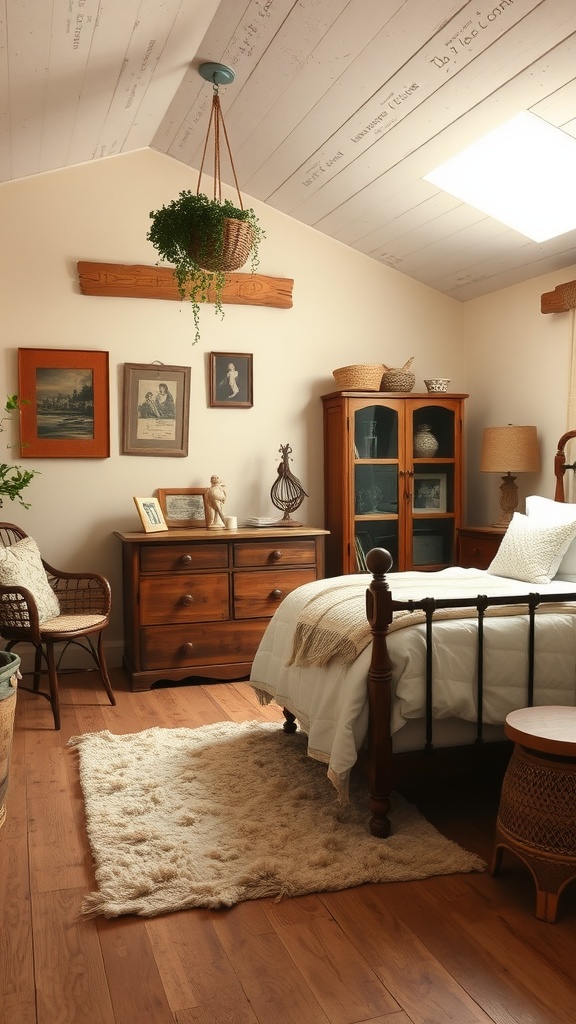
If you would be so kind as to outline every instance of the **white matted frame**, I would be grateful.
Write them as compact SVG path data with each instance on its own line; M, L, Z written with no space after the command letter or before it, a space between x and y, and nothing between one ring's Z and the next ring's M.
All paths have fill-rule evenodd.
M428 514L438 512L447 512L447 473L415 473L413 480L413 496L412 509L414 514Z
M205 488L176 488L162 489L158 488L157 493L160 505L166 522L169 528L187 528L206 527Z
M151 497L138 497L134 496L134 501L144 529L148 533L167 531L168 527L165 521L163 513L157 498Z

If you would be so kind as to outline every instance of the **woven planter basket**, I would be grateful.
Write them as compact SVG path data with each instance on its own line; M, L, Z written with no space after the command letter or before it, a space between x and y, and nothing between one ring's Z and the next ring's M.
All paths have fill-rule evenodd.
M402 368L390 368L383 366L383 374L381 382L381 387L383 391L398 392L410 392L414 387L416 378L414 373L409 370L414 357L411 357Z
M194 258L196 262L206 270L214 272L220 270L225 273L233 272L241 268L247 261L251 251L254 239L254 232L249 222L227 217L224 221L224 238L221 256L214 251L205 253L200 257L199 246L196 239L192 238L189 248L190 255Z
M338 390L379 391L384 367L382 364L357 364L339 368L332 371Z

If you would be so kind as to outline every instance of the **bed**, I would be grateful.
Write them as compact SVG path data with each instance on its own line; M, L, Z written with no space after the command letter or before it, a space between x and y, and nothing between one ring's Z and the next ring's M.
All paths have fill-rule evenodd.
M436 572L391 573L392 559L383 548L372 549L367 558L369 572L307 583L285 598L268 625L253 662L250 681L263 705L272 701L284 708L286 733L299 727L307 734L309 755L326 763L328 776L343 801L347 799L349 773L358 760L363 763L370 784L370 831L381 838L390 834L390 794L395 784L411 774L470 763L483 766L492 751L502 750L504 719L511 710L533 704L576 705L576 505L564 502L564 474L569 468L564 455L566 445L576 434L573 430L560 438L555 459L556 491L554 500L534 495L526 500L526 514L515 513L495 559L486 571L454 567Z

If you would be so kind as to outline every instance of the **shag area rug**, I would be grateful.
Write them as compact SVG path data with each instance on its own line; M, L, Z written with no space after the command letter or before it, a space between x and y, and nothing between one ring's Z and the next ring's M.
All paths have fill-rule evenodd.
M368 830L368 794L361 777L351 779L350 804L340 804L323 765L306 754L306 737L300 732L287 736L278 723L239 723L224 722L195 729L154 728L134 734L116 735L106 731L73 737L68 744L78 749L80 777L85 803L87 832L92 851L98 889L84 898L82 913L110 917L126 914L147 916L194 907L217 908L260 897L286 897L347 888L361 884L420 879L434 875L484 870L484 861L441 835L415 808L395 793L392 816L393 835L385 840L372 837Z

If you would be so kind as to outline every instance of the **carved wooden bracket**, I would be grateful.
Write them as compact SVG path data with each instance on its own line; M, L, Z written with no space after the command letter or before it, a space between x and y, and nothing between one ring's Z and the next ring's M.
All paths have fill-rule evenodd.
M572 281L561 285L557 286L553 292L543 293L541 296L541 313L550 313L565 312L576 307L576 281Z
M141 265L128 265L80 261L77 264L80 290L83 295L162 299L182 301L173 272L170 268ZM222 304L242 304L283 308L292 308L292 298L293 280L248 273L226 274L226 281L222 295ZM206 302L214 302L214 294L209 290Z

